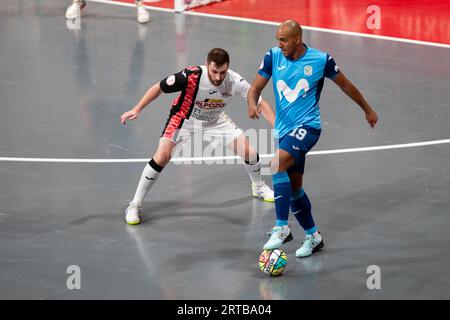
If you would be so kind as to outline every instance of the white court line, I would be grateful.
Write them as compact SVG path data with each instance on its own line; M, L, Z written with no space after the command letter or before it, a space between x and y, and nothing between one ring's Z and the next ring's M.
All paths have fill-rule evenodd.
M330 33L370 38L392 41L399 42L415 44L438 47L450 48L450 44L445 44L433 42L424 41L393 37L369 34L354 32L332 29L330 29L301 25L302 29ZM198 16L202 16L215 18L229 20L240 21L261 24L272 25L277 26L282 22L274 22L255 19L235 17L220 15L197 12L192 11L188 11L183 14Z
M319 155L336 154L360 152L408 148L444 144L450 143L450 139L444 139L442 140L438 140L400 144L380 146L367 147L343 149L312 151L308 153L308 156L313 155ZM0 157L0 162L38 162L51 163L49 162L58 163L125 163L148 162L150 158L142 159L99 159L55 158L29 158L7 157ZM237 156L221 156L219 157L208 157L176 158L172 158L170 162L198 162L207 161L230 160L238 160L241 158ZM262 154L259 158L269 158L273 157L273 154Z
M345 35L363 37L391 41L430 46L446 48L450 48L450 44L446 44L402 38L369 34L354 32L332 29L313 27L302 25L302 28L306 30L316 31L330 33ZM184 14L188 15L209 17L214 18L228 20L247 22L261 24L278 26L281 22L275 22L256 19L245 18L213 14L190 11L184 11L186 12L176 14ZM130 7L135 7L135 4L118 2L112 2L109 0L88 0L88 1L106 4ZM161 8L159 7L145 5L146 8L157 11L171 12L175 13L174 9Z

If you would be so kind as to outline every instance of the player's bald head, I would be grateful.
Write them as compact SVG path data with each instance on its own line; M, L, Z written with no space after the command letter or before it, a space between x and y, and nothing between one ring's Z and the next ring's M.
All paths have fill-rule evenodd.
M289 19L280 24L279 28L278 26L278 31L290 37L298 38L301 39L302 37L302 29L301 27L296 21Z
M276 38L278 42L278 46L281 50L284 56L295 59L302 55L305 49L304 48L302 38L302 29L300 25L296 21L289 19L280 24L277 30L276 34Z

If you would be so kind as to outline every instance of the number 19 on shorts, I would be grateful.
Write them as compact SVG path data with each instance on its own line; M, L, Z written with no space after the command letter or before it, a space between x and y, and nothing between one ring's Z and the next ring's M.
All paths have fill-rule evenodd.
M305 138L307 134L307 130L303 128L297 128L295 129L288 135L296 139L301 141Z

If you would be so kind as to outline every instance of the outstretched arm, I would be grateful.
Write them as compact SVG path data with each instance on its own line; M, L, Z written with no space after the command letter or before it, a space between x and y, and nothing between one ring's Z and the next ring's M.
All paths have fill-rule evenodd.
M343 74L341 70L333 80L347 96L349 96L354 102L358 104L365 113L366 120L373 129L378 121L378 115L366 101L359 90L356 88L350 80L346 78L344 74Z
M262 91L265 87L269 81L269 79L267 79L258 74L257 74L255 79L252 84L248 92L247 100L248 106L248 114L250 118L255 119L255 118L259 119L259 114L261 111L260 107L261 105L258 106L258 101Z
M162 92L162 91L160 87L160 83L159 82L154 84L154 85L150 87L141 99L132 109L122 114L121 119L121 124L125 124L127 119L132 120L136 119L139 115L139 114L144 108L158 97Z

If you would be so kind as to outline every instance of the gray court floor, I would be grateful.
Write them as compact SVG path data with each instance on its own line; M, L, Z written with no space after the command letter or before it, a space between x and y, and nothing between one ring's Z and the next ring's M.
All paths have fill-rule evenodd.
M0 299L450 299L450 144L372 151L308 156L304 186L312 202L314 216L325 241L325 251L306 259L297 259L294 254L304 236L292 219L294 240L283 247L289 257L284 276L270 279L258 270L257 261L268 230L274 222L274 205L251 199L250 182L242 165L169 164L145 201L142 225L129 226L124 223L123 211L133 194L145 162L95 163L0 161ZM0 2L0 157L111 159L147 159L154 152L174 95L162 96L145 110L137 121L124 126L119 123L119 116L134 105L150 85L187 65L203 64L208 49L217 46L226 48L231 54L231 68L252 81L265 51L275 45L274 26L152 11L149 25L137 25L134 8L90 3L82 17L80 30L70 30L63 16L68 1L5 0ZM304 31L304 41L309 45L331 53L343 71L361 90L381 117L376 130L369 129L360 110L330 81L326 81L321 100L323 133L314 151L401 144L450 138L450 70L449 49L318 32ZM248 120L245 101L237 97L229 107L229 114L241 128L269 129L265 121ZM66 285L70 274L65 272L70 265L80 266L81 289L69 290ZM381 289L368 290L368 266L379 266L381 273ZM262 94L273 104L273 94L269 86ZM270 175L264 178L271 185Z

